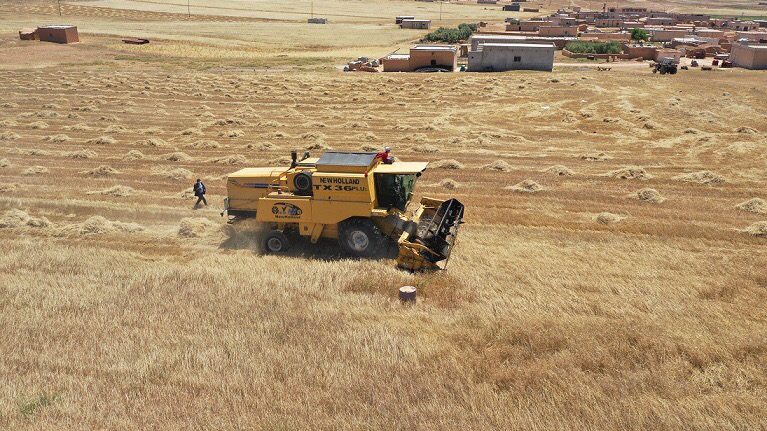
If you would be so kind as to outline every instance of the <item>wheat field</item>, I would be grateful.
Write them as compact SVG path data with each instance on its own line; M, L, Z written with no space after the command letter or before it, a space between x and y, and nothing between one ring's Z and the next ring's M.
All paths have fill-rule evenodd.
M59 57L31 58L40 45L20 44L6 31L0 49L28 65L0 67L0 242L0 429L204 429L633 430L758 430L767 428L767 168L767 102L764 72L733 70L655 76L645 67L601 72L585 67L556 68L554 73L452 74L343 74L328 61L313 66L231 67L216 54L204 58L221 66L197 69L184 54L156 52L152 59L92 61L116 50L107 36L83 31L85 43L70 48L89 62L63 63ZM261 229L255 225L229 226L221 216L226 174L246 166L284 165L291 149L378 150L388 145L401 160L431 162L416 186L416 197L459 198L466 206L466 218L446 272L413 275L396 269L394 259L358 260L345 258L332 241L299 245L283 256L260 252ZM198 177L207 184L209 207L194 211L191 184ZM419 287L419 303L401 306L395 293L403 284ZM211 41L185 41L183 31L172 44L216 47ZM108 17L115 25L119 31L137 23L130 18ZM37 12L29 10L10 19L31 20Z

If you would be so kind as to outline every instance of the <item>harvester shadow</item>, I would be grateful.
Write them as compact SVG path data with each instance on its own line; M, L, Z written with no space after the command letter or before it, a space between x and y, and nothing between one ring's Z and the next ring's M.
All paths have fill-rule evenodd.
M361 257L348 254L334 240L320 239L316 244L312 244L308 239L300 238L295 239L291 238L291 245L289 249L283 252L274 255L295 258L300 258L314 260L330 261L349 260L374 260L395 259L399 253L396 244L386 244L381 252L372 257ZM230 250L251 250L255 255L260 256L272 255L273 254L266 251L262 241L252 237L244 239L240 236L232 236L224 240L218 248Z

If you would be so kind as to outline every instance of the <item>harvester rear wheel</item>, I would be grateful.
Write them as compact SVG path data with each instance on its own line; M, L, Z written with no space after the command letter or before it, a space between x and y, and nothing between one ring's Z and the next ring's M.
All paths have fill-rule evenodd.
M287 237L282 231L274 230L266 237L265 242L265 248L267 252L274 253L278 253L286 251L289 247L289 241Z
M362 218L352 218L341 223L339 231L339 245L345 252L362 257L373 257L379 254L383 250L384 242L384 238L376 226L371 220Z

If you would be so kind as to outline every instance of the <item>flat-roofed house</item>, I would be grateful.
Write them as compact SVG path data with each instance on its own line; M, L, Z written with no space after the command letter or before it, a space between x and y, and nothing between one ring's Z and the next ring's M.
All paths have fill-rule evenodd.
M508 23L506 27L506 31L529 32L538 32L542 26L550 26L553 24L549 21L546 21L537 19L539 20L522 20L515 23Z
M419 19L403 19L399 26L403 29L430 29L431 24L431 20Z
M650 40L654 42L669 42L675 38L683 38L689 35L690 31L687 29L647 29L651 36Z
M438 67L445 68L449 70L454 70L457 62L457 47L453 45L418 45L410 49L410 66L415 70L426 67Z
M555 46L551 44L502 43L483 43L478 45L476 50L469 51L468 66L468 71L482 72L487 71L532 70L549 71L553 70L553 65Z
M620 28L625 19L618 18L597 18L594 23L595 27L602 28Z
M440 68L450 70L455 70L457 63L457 58L458 48L453 45L416 45L410 49L410 54L391 54L381 59L384 72L409 72L424 68Z
M538 34L542 36L572 36L574 37L578 35L578 26L541 26L538 31Z
M762 70L767 69L767 44L758 44L742 40L733 43L729 58L735 66L742 67L748 69Z
M562 49L570 42L577 40L577 37L558 37L534 35L495 34L483 33L475 33L469 38L470 47L470 51L476 51L479 44L486 43L502 43L543 44L554 44L557 49Z
M759 42L767 42L767 31L758 32L758 31L744 31L740 32L736 32L736 40L747 39L750 41Z
M702 28L704 29L695 29L694 34L702 37L719 39L724 38L725 32L721 30Z
M751 21L738 21L731 23L730 28L736 31L747 32L758 30L760 26L758 23Z
M655 26L672 26L676 24L676 19L672 17L652 17L645 20L646 25Z
M398 54L394 53L380 59L384 72L407 72L412 71L410 68L410 54Z
M679 63L681 56L680 50L672 49L656 49L654 60L660 62L661 60L668 59L673 61Z
M80 42L78 31L76 26L70 25L49 25L45 26L37 27L37 36L40 41L45 41L64 44Z
M19 36L20 40L37 40L38 38L37 29L33 28L24 28L26 29L19 30Z

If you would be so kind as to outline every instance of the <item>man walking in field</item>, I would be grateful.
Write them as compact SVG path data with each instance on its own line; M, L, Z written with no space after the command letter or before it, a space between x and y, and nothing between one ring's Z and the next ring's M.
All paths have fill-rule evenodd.
M193 187L194 195L198 197L198 199L194 207L194 208L198 208L201 201L207 206L207 202L205 198L206 188L200 179L197 180Z

